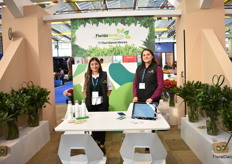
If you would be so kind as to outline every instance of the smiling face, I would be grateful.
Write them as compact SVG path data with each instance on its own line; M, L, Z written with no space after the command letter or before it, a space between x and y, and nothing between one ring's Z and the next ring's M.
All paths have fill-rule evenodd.
M153 61L152 60L154 57L149 51L145 50L144 52L143 50L142 56L142 60L143 60L145 64L149 64Z
M99 72L100 65L96 60L92 60L94 61L91 61L90 66L91 71L92 69L92 72Z

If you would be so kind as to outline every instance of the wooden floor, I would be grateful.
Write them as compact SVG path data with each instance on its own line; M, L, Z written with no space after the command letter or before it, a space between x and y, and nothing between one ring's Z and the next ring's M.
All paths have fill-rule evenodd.
M180 129L176 126L171 126L171 129L167 131L161 131L157 132L157 133L165 148L167 152L167 156L166 161L167 164L201 164L201 163L194 153L190 149L181 138L180 133ZM61 132L52 132L50 141L29 161L28 160L27 164L61 164L60 160L57 153L61 134ZM122 164L123 161L119 153L120 148L124 137L124 133L118 133L108 132L106 136L106 144L105 142L106 150L107 164ZM56 105L57 123L61 123L61 118L63 118L66 111L66 104L60 104ZM140 152L150 153L141 148Z

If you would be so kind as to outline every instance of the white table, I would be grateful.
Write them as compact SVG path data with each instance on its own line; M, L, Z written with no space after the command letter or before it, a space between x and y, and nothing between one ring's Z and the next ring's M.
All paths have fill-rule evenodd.
M158 114L158 116L156 120L148 120L132 119L131 116L133 104L130 104L129 108L128 106L128 111L124 112L126 114L126 118L121 120L117 118L119 117L119 116L116 111L112 112L89 112L88 115L89 117L85 123L81 124L70 123L69 124L67 120L65 120L55 128L55 131L121 131L128 130L126 131L135 130L141 130L139 131L148 130L166 130L170 129L170 126L161 114ZM159 144L157 147L157 150L162 149L164 149L162 145ZM134 133L135 136L138 133ZM159 138L156 139L159 140Z
M229 144L228 143L229 149L229 153L223 153L221 154L217 153L217 154L213 152L213 143L216 142L227 142L227 139L228 141L230 135L227 133L221 130L217 136L212 136L207 134L207 130L205 129L199 129L196 127L206 125L206 121L202 119L198 122L194 123L190 123L186 117L182 117L181 120L181 136L183 139L191 149L201 161L202 163L207 164L231 164L232 162L232 147L231 140Z
M122 120L118 119L119 115L117 113L119 112L89 112L89 117L85 123L81 124L70 123L69 124L67 120L65 120L55 128L55 131L112 131L133 130L166 130L171 129L169 125L161 114L158 114L158 116L157 120L143 120L133 119L127 114L126 118Z

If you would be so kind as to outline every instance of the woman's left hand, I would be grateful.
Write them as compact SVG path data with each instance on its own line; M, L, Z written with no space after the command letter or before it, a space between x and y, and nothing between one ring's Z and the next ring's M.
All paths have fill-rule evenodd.
M150 98L145 101L148 103L152 103L153 100Z

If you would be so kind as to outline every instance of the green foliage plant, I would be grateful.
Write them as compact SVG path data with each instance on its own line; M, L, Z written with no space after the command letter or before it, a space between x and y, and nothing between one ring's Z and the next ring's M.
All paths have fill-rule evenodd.
M1 92L0 95L1 100L0 103L1 112L6 114L7 112L7 118L12 118L17 119L18 115L22 115L25 114L26 110L25 106L26 100L26 95L21 93L22 92L16 91L18 90L11 89L10 93L5 93Z
M6 106L7 94L3 92L0 92L0 124L4 123L11 118L10 117L8 114Z
M23 83L26 85L19 89L19 93L20 92L23 94L27 95L26 99L25 106L27 110L28 118L28 125L31 127L38 126L39 124L39 120L38 109L43 108L45 108L47 103L50 104L49 100L50 100L49 96L50 92L48 89L40 87L41 86L36 85L31 81Z
M198 102L196 98L200 92L203 86L203 84L199 81L187 81L187 82L182 85L184 86L180 86L176 88L176 94L182 98L187 104L189 108L188 115L190 123L191 122L197 122L198 120L198 115L199 107Z
M219 113L221 109L224 105L223 105L225 102L223 96L223 90L219 85L215 85L205 84L202 88L197 97L197 100L200 106L205 112L207 116L206 124L207 126L207 133L210 135L218 135L219 129L219 124L218 119Z
M5 112L1 110L0 113L0 125L10 119L9 118L8 116L7 118L8 114L9 113L5 113Z
M50 92L48 89L40 87L41 86L36 85L31 81L27 82L23 82L26 84L26 87L23 87L19 89L20 92L28 96L27 98L27 102L26 103L28 107L44 108L46 107L46 103L50 104L49 100L50 100L49 96Z
M226 127L228 131L232 132L232 89L230 87L226 86L225 85L222 89L222 104L219 112L222 118L222 122L225 127Z
M0 92L0 100L1 98L0 105L0 110L1 108L0 117L0 123L6 123L5 139L10 140L15 139L19 137L19 130L17 124L17 120L19 115L21 115L25 114L26 111L25 106L25 100L26 95L23 94L18 91L11 89L10 93L6 93Z

